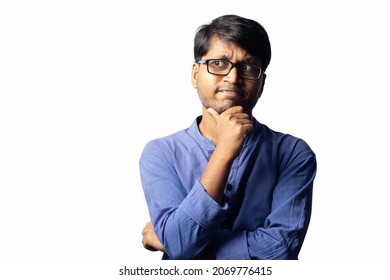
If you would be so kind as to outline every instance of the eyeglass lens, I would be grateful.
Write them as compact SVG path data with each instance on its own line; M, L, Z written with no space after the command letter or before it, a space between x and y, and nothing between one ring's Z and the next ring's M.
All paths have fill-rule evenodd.
M261 73L261 69L259 66L251 64L245 63L240 63L234 64L234 63L227 60L223 60L211 59L207 61L208 70L211 74L220 75L228 75L233 67L236 65L239 76L243 78L254 79L258 79Z

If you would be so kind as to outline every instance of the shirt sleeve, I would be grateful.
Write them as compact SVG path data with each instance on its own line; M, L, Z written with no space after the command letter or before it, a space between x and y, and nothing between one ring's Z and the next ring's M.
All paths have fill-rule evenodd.
M311 214L312 196L313 183L316 172L316 159L314 153L310 151L307 151L302 154L296 156L292 156L288 163L284 166L280 172L280 178L274 190L273 195L272 209L265 222L263 227L260 227L253 231L225 232L221 232L216 240L216 259L297 259L308 228Z
M157 236L164 247L170 259L195 259L202 254L204 250L213 238L226 212L226 207L222 206L217 203L208 195L203 187L198 180L194 182L192 186L182 186L182 185L174 169L165 158L168 156L163 154L167 149L150 145L145 148L140 160L140 171L142 184L152 222Z

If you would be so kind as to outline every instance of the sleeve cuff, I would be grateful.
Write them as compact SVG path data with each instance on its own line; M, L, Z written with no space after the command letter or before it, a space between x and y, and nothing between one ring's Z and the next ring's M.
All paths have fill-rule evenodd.
M182 202L179 207L186 214L197 223L208 230L214 231L218 229L226 213L227 209L227 205L226 203L222 206L220 205L209 196L198 180L196 182L192 189L187 196Z

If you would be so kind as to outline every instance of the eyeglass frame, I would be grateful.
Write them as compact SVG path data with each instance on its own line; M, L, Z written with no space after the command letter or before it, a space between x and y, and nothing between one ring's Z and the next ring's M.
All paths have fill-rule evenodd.
M251 78L243 77L240 75L240 71L237 71L239 77L243 79L252 80L258 80L264 72L262 67L256 64L240 62L235 63L226 59L204 59L206 60L199 59L201 60L197 60L196 63L201 64L206 64L208 73L218 76L225 76L229 75L229 74L233 68L242 65L249 65L258 67L260 69L259 74L257 78ZM228 62L230 63L231 67L227 73L225 74L219 74L213 73L209 71L209 61L213 61L211 60L218 60Z

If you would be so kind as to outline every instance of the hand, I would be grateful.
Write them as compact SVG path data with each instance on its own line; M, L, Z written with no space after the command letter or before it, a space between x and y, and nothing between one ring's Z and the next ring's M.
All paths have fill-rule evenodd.
M142 243L145 249L147 249L151 251L160 251L165 252L165 250L163 246L159 240L154 230L152 223L149 221L144 228L142 232L143 237L142 239Z
M216 137L215 142L216 148L220 149L229 156L235 158L240 152L246 138L253 130L253 126L251 118L244 110L241 106L235 106L228 109L220 114L212 108L208 108L207 111L212 115L214 120L216 124Z

